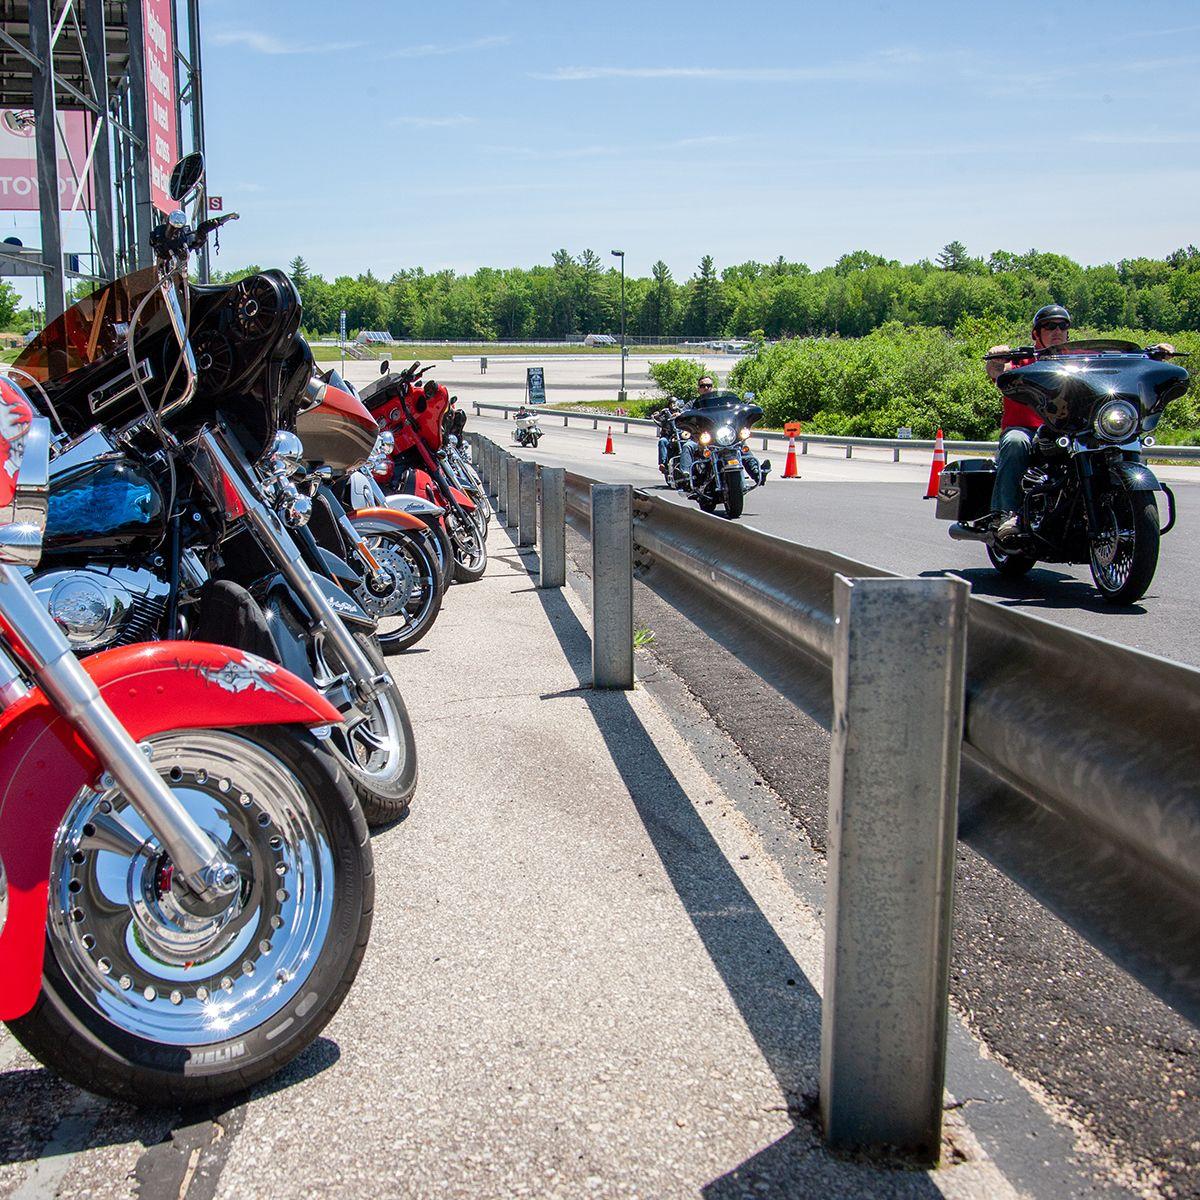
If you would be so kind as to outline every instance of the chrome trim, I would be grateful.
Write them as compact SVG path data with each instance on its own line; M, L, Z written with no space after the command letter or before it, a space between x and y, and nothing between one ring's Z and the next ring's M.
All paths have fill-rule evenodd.
M154 370L148 358L137 362L136 369L128 368L107 384L88 393L87 399L92 414L96 415L102 410L109 407L154 379Z
M5 871L2 857L0 857L0 933L1 935L6 923L8 912L8 889L7 876Z
M97 686L73 654L66 639L15 566L4 565L0 567L0 612L8 629L12 630L17 650L29 664L37 682L61 714L75 727L165 846L181 875L202 895L211 895L215 889L201 878L206 868L226 863L216 844L177 802L171 792L101 696Z

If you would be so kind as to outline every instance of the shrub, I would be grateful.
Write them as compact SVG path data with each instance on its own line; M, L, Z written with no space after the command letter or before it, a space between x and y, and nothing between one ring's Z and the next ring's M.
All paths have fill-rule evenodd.
M649 366L649 374L657 386L662 398L677 398L685 401L695 399L698 394L697 383L702 376L708 375L716 381L715 373L710 371L704 364L695 360L680 358L674 358L664 362L654 363ZM661 407L661 398L655 407Z

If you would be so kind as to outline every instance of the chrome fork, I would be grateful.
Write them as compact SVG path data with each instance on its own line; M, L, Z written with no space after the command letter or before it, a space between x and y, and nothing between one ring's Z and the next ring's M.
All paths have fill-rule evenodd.
M223 430L205 429L197 440L218 466L236 492L256 533L275 559L284 575L307 607L314 634L321 634L333 643L359 700L365 703L391 683L390 675L377 675L374 667L319 587L308 564L278 515L263 500L257 490L245 482L251 470L239 448L227 438Z
M132 737L105 702L96 685L75 656L65 638L15 566L4 565L0 567L0 615L12 635L15 647L29 664L36 681L65 719L77 730L143 818L170 857L178 873L190 889L207 900L228 897L239 889L241 879L236 867L225 858L217 843L197 824L150 763Z

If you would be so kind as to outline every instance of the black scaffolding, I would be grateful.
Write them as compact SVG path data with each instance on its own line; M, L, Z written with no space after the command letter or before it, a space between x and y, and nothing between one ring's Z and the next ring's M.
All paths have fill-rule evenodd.
M42 246L34 251L0 245L0 276L37 274L44 280L46 318L52 320L64 310L68 278L106 281L150 264L149 233L156 220L151 194L142 0L0 0L0 108L27 111L34 128ZM171 60L175 64L176 130L190 149L204 150L199 0L171 0ZM85 255L64 256L61 203L59 199L60 111L83 110L92 115L85 162L76 164L66 152L76 192L88 182L93 206L83 203L91 247ZM202 277L207 278L207 261L201 263Z

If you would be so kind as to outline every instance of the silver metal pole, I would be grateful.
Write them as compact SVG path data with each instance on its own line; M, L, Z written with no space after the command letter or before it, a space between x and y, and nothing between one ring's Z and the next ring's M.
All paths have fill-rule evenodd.
M519 528L518 545L522 547L536 545L537 539L536 519L537 509L537 477L538 467L535 462L523 461L518 464L518 508Z
M41 259L48 269L44 277L46 324L61 316L65 308L65 291L58 164L57 125L54 50L52 39L53 23L50 0L31 0L28 9L30 49L36 62L31 71L31 86L40 217Z
M96 206L96 238L100 267L98 273L109 281L117 276L115 252L113 168L110 147L110 114L104 5L102 0L85 0L85 43L94 96L99 112L96 117L100 130L91 173L94 202Z
M519 521L520 493L519 472L520 460L513 456L509 456L506 466L507 470L506 491L506 519L505 524L507 528L517 528Z
M825 974L820 1074L820 1110L826 1138L834 1147L865 1149L896 1147L936 1160L940 1149L959 769L963 720L968 584L956 579L849 579L838 574L834 587L835 618Z
M632 591L632 486L624 484L591 484L592 568L592 630L593 687L600 689L631 689L634 681Z
M559 588L565 585L566 569L565 540L565 468L542 467L540 473L540 567L539 588Z
M497 494L497 512L507 514L508 508L508 490L507 486L508 480L507 464L510 457L506 451L499 450L498 455L496 496Z

